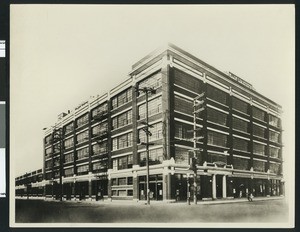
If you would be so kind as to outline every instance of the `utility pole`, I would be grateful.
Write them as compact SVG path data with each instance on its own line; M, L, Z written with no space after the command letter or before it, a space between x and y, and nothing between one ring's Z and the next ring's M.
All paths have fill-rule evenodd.
M193 157L190 162L191 164L191 168L193 171L194 172L193 177L194 192L193 197L194 204L197 204L197 163L196 165L197 159L197 149L197 141L200 140L204 138L203 136L197 137L197 131L200 130L201 130L201 128L197 128L197 119L196 115L202 112L205 108L205 92L203 92L195 97L193 100L193 150L192 148L193 153ZM200 106L200 108L198 109L196 108Z
M63 185L62 181L63 169L63 133L62 128L57 129L55 128L54 127L53 135L54 139L54 143L57 143L55 142L59 141L59 174L60 195L60 201L62 201L63 197Z
M149 146L152 145L153 145L153 143L149 143L149 136L152 136L152 134L149 130L150 127L153 127L149 125L149 121L148 104L148 94L155 94L156 92L156 90L152 87L145 87L140 89L136 87L136 91L139 92L141 92L140 91L145 93L146 103L146 122L141 124L144 124L143 131L145 132L146 136L146 143L141 143L141 144L146 146L146 186L147 190L146 194L147 200L147 205L150 205L150 197L149 178Z

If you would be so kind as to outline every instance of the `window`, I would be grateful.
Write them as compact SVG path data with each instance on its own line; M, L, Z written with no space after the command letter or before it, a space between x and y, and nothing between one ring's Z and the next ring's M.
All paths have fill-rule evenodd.
M201 85L201 81L196 78L181 71L175 69L175 74L174 83L180 86L195 92L198 93L200 89Z
M238 118L233 117L233 129L244 132L248 132L248 122Z
M127 196L133 196L133 190L132 189L128 189L127 192Z
M132 110L130 110L126 112L117 116L112 119L112 125L113 129L118 129L116 128L121 127L132 123Z
M253 118L255 118L262 121L265 121L265 113L264 111L259 109L255 107L253 107L252 110Z
M45 144L49 144L51 141L51 135L50 135L46 137L45 140Z
M65 177L69 177L74 175L74 168L72 167L73 168L68 168L64 170Z
M77 127L80 127L88 123L88 113L80 117L76 120L77 124Z
M175 147L175 162L179 164L189 164L189 153L188 149L177 147Z
M118 181L118 185L127 185L126 180L126 178L119 178Z
M113 170L120 170L125 169L132 168L133 162L133 155L130 155L126 156L118 158L113 158Z
M88 130L84 131L84 132L77 134L76 138L78 139L76 139L78 144L81 143L88 141L89 137Z
M233 168L235 169L244 170L248 170L249 163L249 159L246 159L237 157L233 157Z
M193 134L193 126L188 124L184 124L179 122L175 122L175 136L176 138L187 139L192 138Z
M98 155L107 153L107 142L103 142L100 144L96 144L92 145L92 149L93 155Z
M280 164L278 163L271 163L270 162L269 167L270 172L279 175L277 174L281 174L280 171Z
M119 158L118 161L118 170L126 169L127 167L127 157L121 157L123 158Z
M246 140L239 138L233 137L233 149L241 151L248 151L248 143L250 143Z
M265 137L265 128L261 127L257 125L253 124L253 135L263 138Z
M255 154L262 155L266 155L265 152L265 150L266 146L264 144L254 143L253 144L253 153Z
M159 149L154 149L149 151L149 165L161 164L164 158L163 155L163 149L161 148L157 148ZM146 164L146 160L147 154L145 150L144 152L140 152L139 155L140 162L140 166L145 166Z
M113 164L113 170L117 170L118 166L118 160L116 159L114 159L112 160Z
M93 163L92 166L93 171L96 172L105 171L107 167L105 162L95 162L97 163Z
M77 159L79 160L80 159L87 158L89 155L89 147L86 147L77 151Z
M117 149L120 149L130 147L132 146L132 132L130 132L130 133L122 135L118 137L117 138ZM113 146L115 145L114 143Z
M133 183L133 177L128 177L127 179L127 183L128 185L132 185Z
M117 180L118 179L114 178L112 180L112 186L118 185L117 184Z
M47 148L45 152L46 154L46 156L51 156L52 154L52 147L48 148Z
M73 137L71 138L70 138L64 141L64 145L65 149L72 148L70 147L74 146L74 141Z
M133 155L128 155L127 167L130 168L132 168L133 164Z
M248 104L245 102L237 98L233 97L232 100L232 108L238 111L242 112L246 114L248 113Z
M275 127L280 127L280 119L277 117L270 114L269 115L269 124Z
M175 110L192 116L193 114L193 102L190 100L188 100L184 98L177 96L175 96L174 103Z
M218 162L222 162L226 164L227 164L227 156L221 154L217 154L209 152L208 151L207 160L210 163Z
M256 171L261 172L265 172L265 163L264 161L254 160L253 161L253 170Z
M74 123L72 122L68 124L67 124L64 129L66 135L67 134L73 132L74 128Z
M149 127L149 131L150 131L152 135L150 136L149 137L149 141L153 141L157 140L162 139L162 123L158 123L151 125L153 127ZM140 143L145 142L146 142L146 134L144 130L140 129L139 130L139 141Z
M207 120L221 125L226 126L227 120L227 114L221 112L217 110L211 108L207 108Z
M107 133L108 127L108 126L107 122L105 122L93 127L92 130L92 135L95 136Z
M48 168L52 168L52 160L49 160L45 162L45 168L47 169Z
M227 94L223 91L212 86L208 85L207 88L207 97L219 103L224 104L226 105L227 103Z
M78 167L77 169L77 173L80 175L81 174L87 174L89 171L89 165L87 164L88 165L83 165Z
M269 150L270 156L274 158L279 158L279 151L280 149L275 147L271 147L270 145Z
M209 130L207 134L208 136L208 143L209 145L213 145L225 147L227 146L227 135L216 132L210 131Z
M114 109L126 103L131 101L132 99L132 89L130 88L126 90L116 96L112 98L112 109Z
M99 105L99 106L92 110L92 116L93 118L98 115L105 114L109 111L108 110L107 103L106 103Z
M118 106L118 100L117 96L113 98L112 101L112 109L119 107Z
M64 159L65 163L73 162L74 160L74 153L68 153L70 154L65 154L65 161Z
M273 131L269 131L269 140L273 142L279 143L279 133Z
M146 78L138 83L138 88L141 89L145 87L157 89L158 88L162 85L161 78L161 73L157 73L151 76ZM144 94L145 93L141 91L139 95L140 95L140 96Z
M153 99L148 102L148 114L149 118L151 116L162 112L162 98L160 97ZM146 117L146 105L145 103L141 105L138 108L139 115L139 119L142 119Z

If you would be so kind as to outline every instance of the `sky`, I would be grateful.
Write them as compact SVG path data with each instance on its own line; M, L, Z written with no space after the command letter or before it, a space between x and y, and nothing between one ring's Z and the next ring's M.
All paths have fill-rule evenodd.
M75 107L92 96L104 94L127 78L133 64L160 46L170 42L222 71L230 71L253 85L256 90L282 106L284 111L282 116L284 152L284 170L287 181L291 182L294 170L295 142L294 128L295 124L295 76L294 5L288 5L146 5L22 5L11 5L10 20L10 149L12 176L17 176L41 168L42 162L44 128L54 125L59 114Z

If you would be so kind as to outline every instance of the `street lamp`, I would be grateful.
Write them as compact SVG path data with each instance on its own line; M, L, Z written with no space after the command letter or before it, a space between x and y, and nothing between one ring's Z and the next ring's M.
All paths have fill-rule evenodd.
M156 92L156 90L152 87L144 87L140 89L136 87L136 91L139 92L144 92L146 97L146 121L147 122L141 123L145 125L143 128L144 133L145 131L146 137L146 143L141 143L141 144L146 146L146 169L147 169L146 173L146 177L147 193L146 192L147 200L147 205L150 205L150 199L149 176L149 146L152 145L153 145L153 143L149 143L149 136L152 136L152 134L149 130L150 127L154 127L149 125L149 121L148 104L148 94L155 94Z

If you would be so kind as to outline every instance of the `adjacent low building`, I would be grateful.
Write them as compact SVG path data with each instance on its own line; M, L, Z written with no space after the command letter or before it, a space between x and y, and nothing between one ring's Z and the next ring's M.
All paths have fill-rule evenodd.
M185 200L196 196L198 200L244 197L250 192L255 196L277 196L283 194L282 158L282 130L280 117L282 110L281 106L256 91L251 84L230 72L224 73L172 44L168 44L165 48L156 50L133 65L129 77L113 89L101 96L96 96L81 104L73 110L61 114L54 126L50 127L45 131L44 146L44 196L58 198L62 191L64 199L125 199L137 201L146 199L147 185L146 151L147 131L149 136L149 177L150 199L160 201ZM155 90L147 96L149 104L146 104L146 94L142 91L145 87ZM146 119L147 111L149 120L147 125Z
M33 171L17 177L15 179L15 192L16 196L27 197L31 196L39 197L43 197L44 195L43 173L43 172L42 168L37 170Z

